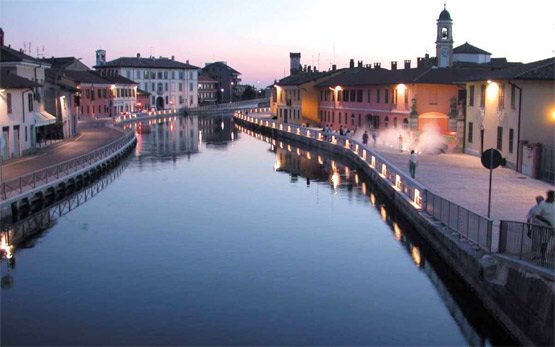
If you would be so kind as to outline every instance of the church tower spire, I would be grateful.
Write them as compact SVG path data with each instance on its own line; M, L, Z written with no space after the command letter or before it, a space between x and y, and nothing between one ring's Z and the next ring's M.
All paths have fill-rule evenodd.
M453 45L452 21L451 17L449 13L446 9L446 2L444 2L444 10L441 12L437 21L436 55L438 63L438 67L448 67L452 65Z

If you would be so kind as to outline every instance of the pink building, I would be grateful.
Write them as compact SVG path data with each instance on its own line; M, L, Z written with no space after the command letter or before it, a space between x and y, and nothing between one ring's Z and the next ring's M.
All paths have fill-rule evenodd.
M80 91L80 115L85 118L90 117L112 117L123 113L134 112L137 102L137 87L136 83L121 76L102 77L94 71L66 71L65 74L77 84Z

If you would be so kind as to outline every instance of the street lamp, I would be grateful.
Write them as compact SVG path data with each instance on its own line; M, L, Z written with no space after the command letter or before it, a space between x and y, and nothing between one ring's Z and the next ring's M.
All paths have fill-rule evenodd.
M221 93L221 103L223 103L223 98L224 88L222 88L220 89Z
M232 91L233 89L234 83L235 82L231 81L230 86L230 104L232 101Z

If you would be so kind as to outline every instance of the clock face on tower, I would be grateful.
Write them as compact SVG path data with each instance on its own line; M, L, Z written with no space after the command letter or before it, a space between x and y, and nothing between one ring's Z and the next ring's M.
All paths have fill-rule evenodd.
M447 57L448 55L448 51L449 51L447 47L443 47L442 49L441 47L441 56L443 57Z

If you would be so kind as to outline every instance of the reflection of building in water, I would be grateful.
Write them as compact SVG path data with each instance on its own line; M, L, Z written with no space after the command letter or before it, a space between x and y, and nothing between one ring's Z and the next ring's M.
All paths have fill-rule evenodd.
M298 175L311 180L315 180L324 181L328 179L328 174L320 164L317 159L317 156L313 156L308 152L299 149L286 144L284 148L276 147L276 161L273 168L277 171L283 171L291 174L292 179L297 179Z
M188 116L186 117L170 117L163 119L151 121L151 130L150 134L143 134L140 138L142 151L138 156L150 156L162 158L173 159L183 154L188 154L197 153L199 149L200 136L197 116Z
M198 121L200 129L202 133L202 139L204 143L211 144L226 144L230 141L233 141L236 137L236 133L234 133L233 125L231 116L203 116L205 117L200 117Z

